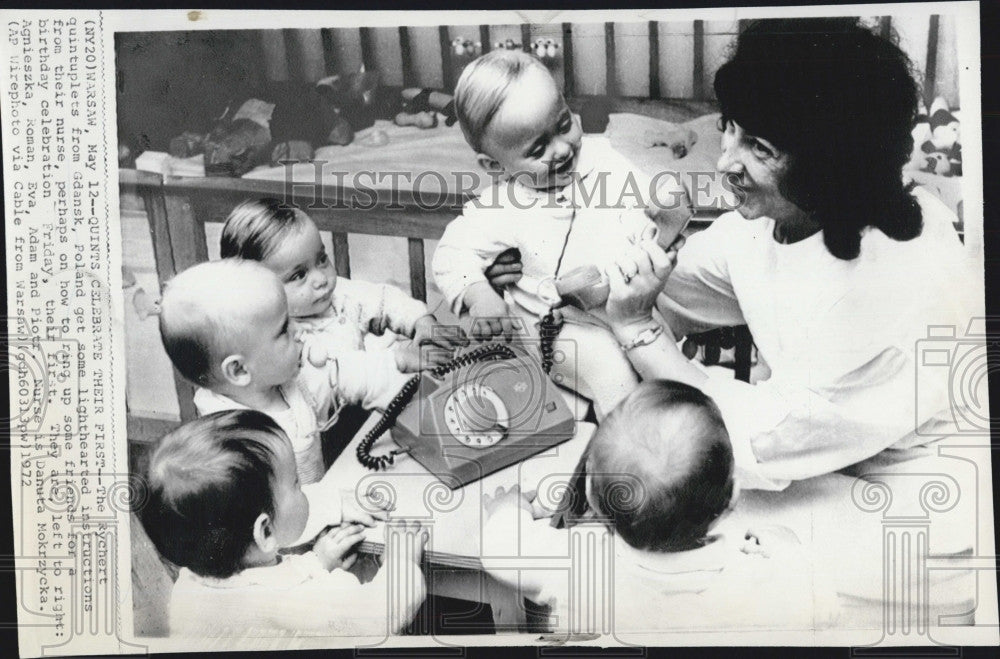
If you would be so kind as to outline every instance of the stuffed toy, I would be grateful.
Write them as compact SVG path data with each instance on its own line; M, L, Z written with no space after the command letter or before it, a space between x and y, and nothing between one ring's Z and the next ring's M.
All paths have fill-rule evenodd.
M226 109L204 141L204 163L206 176L220 176L239 177L255 167L268 161L271 142L270 121L275 105L258 99L249 99L234 113L230 115L231 105Z
M409 88L401 91L402 103L402 112L396 115L395 123L402 126L409 125L416 125L422 128L431 128L437 125L436 112L445 116L445 125L452 126L457 120L453 99L451 95L427 89ZM421 114L430 115L416 118L412 116ZM412 115L409 118L403 115Z
M554 40L550 38L539 38L531 44L531 52L539 59L548 64L558 56L559 48L559 44Z
M468 39L461 37L457 37L451 41L452 52L457 57L477 57L481 52L482 47L480 42L474 42Z
M643 143L647 148L664 147L671 149L674 159L680 159L686 156L697 141L698 137L696 132L688 128L676 127L676 128L660 131L648 130L643 135Z
M951 111L943 97L937 97L933 102L929 112L923 104L919 106L917 119L912 132L914 143L914 155L907 167L943 176L960 176L962 172L962 162L960 136L960 122L956 113Z

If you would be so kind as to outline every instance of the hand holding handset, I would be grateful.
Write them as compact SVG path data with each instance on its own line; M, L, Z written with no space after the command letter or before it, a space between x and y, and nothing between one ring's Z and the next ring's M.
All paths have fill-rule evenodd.
M569 304L585 311L605 306L610 292L607 275L594 266L583 266L573 269L558 277L555 282L556 290L564 304ZM670 193L675 199L666 207L649 207L646 213L656 226L655 241L664 250L668 250L687 227L696 212L686 190L678 181L674 183Z

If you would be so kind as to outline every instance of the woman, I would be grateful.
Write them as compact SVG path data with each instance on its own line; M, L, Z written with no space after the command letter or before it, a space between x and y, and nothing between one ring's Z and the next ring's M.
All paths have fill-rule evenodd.
M928 325L957 325L960 337L971 316L958 298L975 285L962 266L964 253L952 224L955 218L945 205L922 190L906 188L900 173L912 150L911 130L919 93L902 50L850 19L759 21L740 35L733 56L715 75L715 90L721 106L722 152L717 169L735 181L739 206L667 253L648 240L618 260L620 272L612 272L608 313L615 334L642 378L673 378L701 388L718 402L730 433L743 488L783 489L792 481L840 470L871 458L910 457L936 433L947 416L947 368L917 370L916 341L927 337ZM771 375L754 385L711 375L685 358L655 318L655 307L677 336L714 327L747 324ZM516 276L516 268L494 267L497 284Z

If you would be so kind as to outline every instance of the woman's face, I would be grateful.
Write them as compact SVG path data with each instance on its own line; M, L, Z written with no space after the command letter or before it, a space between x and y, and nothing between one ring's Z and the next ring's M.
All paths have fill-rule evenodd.
M735 175L732 184L739 203L738 212L749 220L768 217L780 222L801 215L801 210L793 203L785 198L778 187L788 170L790 158L767 140L749 133L731 119L726 123L721 142L723 152L716 166L721 173Z

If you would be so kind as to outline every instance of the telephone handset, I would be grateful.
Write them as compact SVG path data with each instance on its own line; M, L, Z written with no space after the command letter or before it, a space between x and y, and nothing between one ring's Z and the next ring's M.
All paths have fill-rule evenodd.
M412 377L387 407L382 417L357 447L357 457L365 467L375 470L387 469L399 453L408 453L453 490L571 438L575 430L575 421L560 392L546 375L546 370L529 348L515 342L511 344L486 344L466 351L451 363ZM375 440L393 425L393 439L402 449L374 457L370 452Z
M610 288L607 276L594 265L577 267L556 278L555 283L556 290L563 302L585 311L603 307L609 298ZM663 220L655 219L657 230L655 240L664 250L668 249L686 228L695 214L693 207L689 207L685 212L670 212Z

